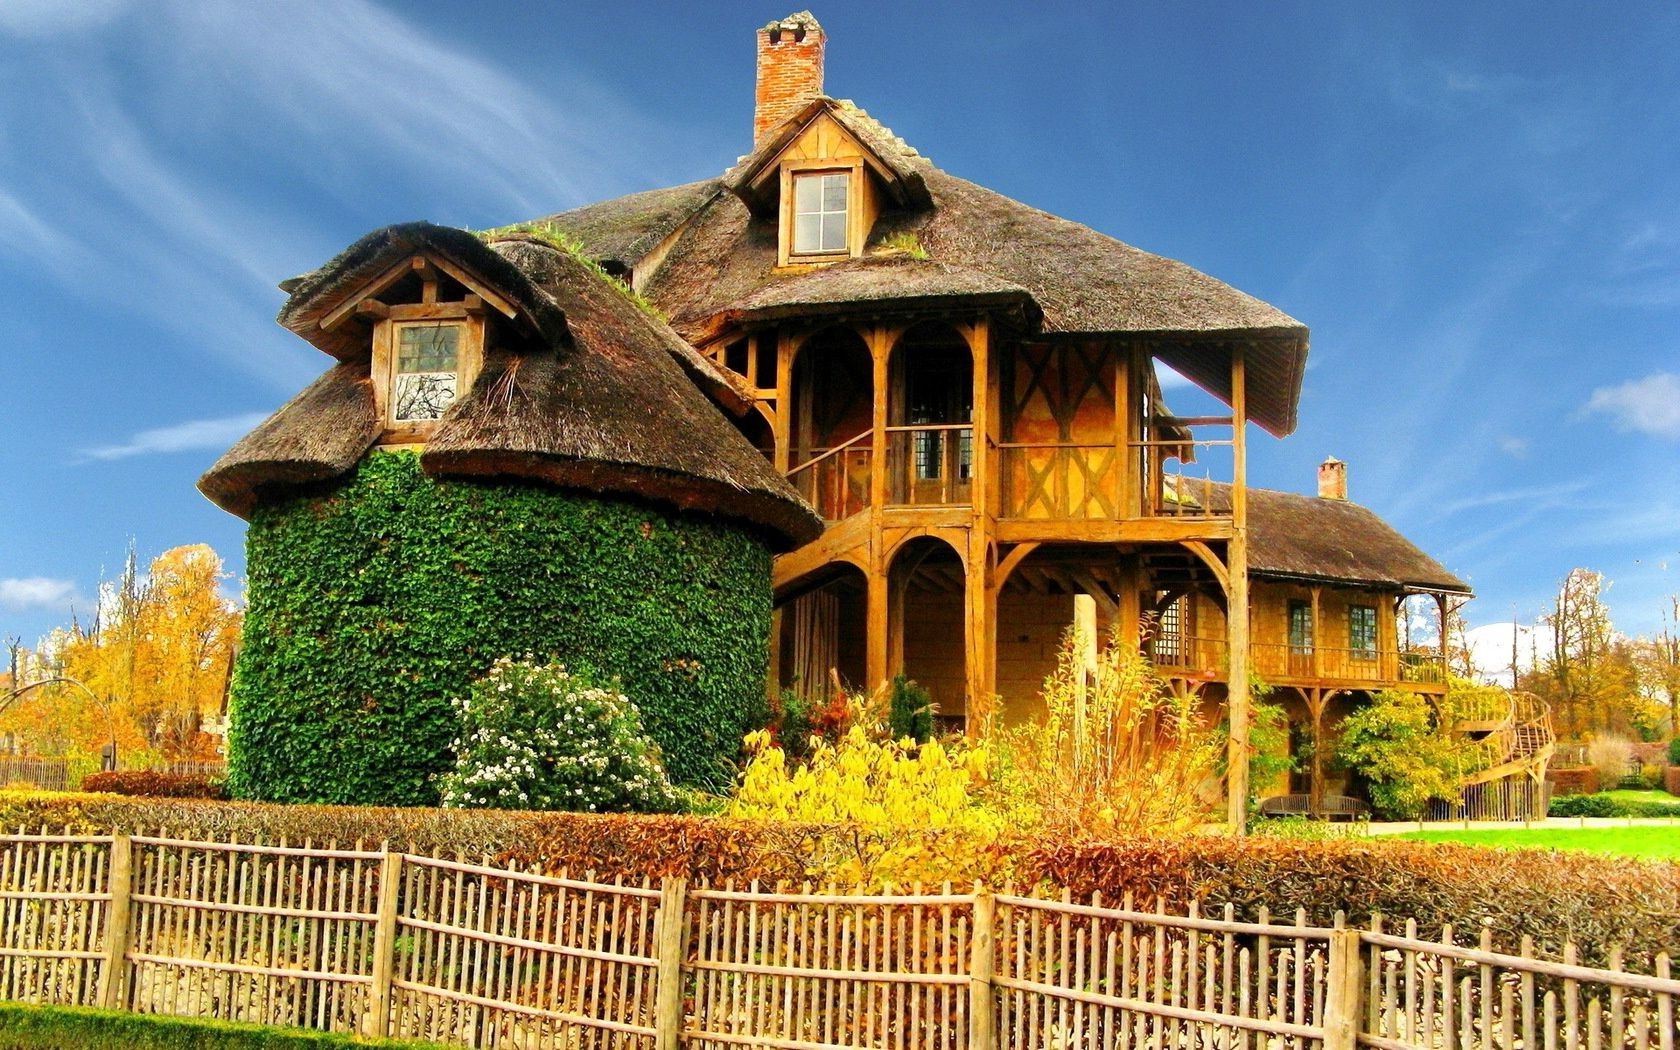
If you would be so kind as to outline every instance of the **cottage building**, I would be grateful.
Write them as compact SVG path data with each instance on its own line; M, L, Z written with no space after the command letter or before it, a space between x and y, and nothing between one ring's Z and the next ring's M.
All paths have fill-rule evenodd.
M1234 752L1244 744L1251 673L1278 687L1294 721L1320 741L1337 715L1377 688L1445 691L1442 649L1397 638L1396 608L1418 594L1447 607L1471 594L1466 584L1348 496L1344 464L1326 461L1315 497L1250 488L1245 464L1252 428L1282 439L1294 431L1308 344L1306 325L1217 279L945 173L855 104L823 93L824 30L808 11L759 30L752 150L721 177L604 202L536 220L539 241L493 242L428 226L382 230L295 287L280 320L342 362L205 475L204 491L237 513L269 493L342 475L379 444L415 444L429 473L522 478L622 493L750 523L774 544L771 688L824 689L832 671L859 685L906 673L927 686L951 725L1029 716L1063 630L1077 621L1123 632L1147 649L1172 683L1231 713ZM565 254L539 244L555 234L652 304L666 320L637 317ZM1217 416L1175 416L1161 393L1160 362L1229 406ZM537 346L513 382L495 347L522 339ZM1185 470L1198 456L1230 465L1220 479ZM1231 817L1240 821L1244 763L1235 763ZM1305 780L1321 794L1330 774L1316 760ZM575 359L541 350L574 343L588 352Z

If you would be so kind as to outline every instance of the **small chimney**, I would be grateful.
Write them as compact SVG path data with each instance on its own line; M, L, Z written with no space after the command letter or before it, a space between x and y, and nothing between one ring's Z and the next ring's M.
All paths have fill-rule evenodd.
M1347 501L1347 483L1346 464L1332 456L1326 459L1318 468L1318 496L1322 499Z
M810 11L802 11L772 23L758 31L756 98L754 125L755 149L772 130L822 93L825 37L821 27Z

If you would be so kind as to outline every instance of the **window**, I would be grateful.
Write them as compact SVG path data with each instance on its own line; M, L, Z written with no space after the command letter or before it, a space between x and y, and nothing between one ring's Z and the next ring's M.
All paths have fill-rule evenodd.
M818 254L848 252L848 201L850 176L847 171L794 176L793 232L791 249L794 254Z
M1181 595L1165 606L1161 611L1152 642L1153 654L1157 663L1172 666L1181 665L1185 650L1184 641L1184 608L1187 600Z
M403 323L396 326L396 348L391 385L390 420L392 425L437 421L458 396L459 390L462 325L457 323Z
M1314 646L1312 608L1310 602L1291 600L1288 607L1289 617L1289 646L1292 655L1311 655Z
M1349 618L1349 647L1356 659L1373 660L1377 657L1377 611L1373 606L1353 605L1348 608Z

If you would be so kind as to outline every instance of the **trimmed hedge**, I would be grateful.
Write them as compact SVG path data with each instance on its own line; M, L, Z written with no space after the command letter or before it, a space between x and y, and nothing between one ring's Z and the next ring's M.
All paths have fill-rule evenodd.
M1604 793L1587 795L1574 795L1553 798L1548 808L1548 816L1556 817L1680 818L1680 799L1672 801L1619 799Z
M1232 903L1242 918L1255 919L1261 906L1284 918L1301 908L1314 923L1328 924L1340 910L1355 924L1365 925L1373 914L1416 919L1423 935L1434 937L1447 922L1467 937L1486 922L1502 945L1515 946L1525 933L1549 951L1572 939L1587 962L1601 962L1618 942L1640 957L1673 948L1680 923L1680 864L1541 850L1510 850L1381 839L1313 841L1209 836L1080 844L1020 841L973 847L974 868L953 878L981 877L994 885L1067 887L1082 898L1097 890L1114 903L1130 891L1140 903L1163 899L1172 910L1197 902L1206 910ZM410 852L484 856L508 866L632 878L678 875L694 879L800 883L809 877L801 864L817 836L846 835L847 829L682 816L610 815L344 807L296 807L0 791L0 826L68 826L74 831L167 830L177 836L303 841L389 842Z
M531 484L433 479L423 474L412 451L370 454L350 480L327 492L258 508L246 537L249 604L233 685L228 787L236 797L278 801L408 805L436 804L434 776L449 768L456 717L451 705L499 656L533 654L616 677L641 711L674 782L717 789L727 785L749 713L759 708L768 665L771 554L757 535L715 518Z
M318 1048L372 1047L387 1050L424 1050L442 1045L408 1041L370 1040L303 1029L275 1028L240 1023L124 1013L99 1010L0 1002L0 1050L107 1050L115 1046L127 1050L314 1050Z
M223 799L227 797L223 784L201 775L175 774L142 770L138 771L104 771L90 774L82 779L81 789L86 792L151 797L213 799Z
M1554 798L1595 793L1598 785L1597 770L1590 766L1553 768L1548 770L1547 778L1551 785Z

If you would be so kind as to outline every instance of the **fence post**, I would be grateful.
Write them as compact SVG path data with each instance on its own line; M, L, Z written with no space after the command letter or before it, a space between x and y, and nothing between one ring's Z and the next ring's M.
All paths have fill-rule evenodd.
M131 837L125 834L113 834L109 858L109 884L110 898L104 934L105 955L97 991L97 1006L106 1009L126 1009L128 1005L125 991L130 929L130 911L133 877Z
M1323 1019L1324 1031L1323 1050L1355 1050L1361 1025L1363 971L1361 932L1356 929L1335 929L1329 935L1329 953L1325 1009Z
M375 930L372 976L372 1000L364 1027L366 1035L372 1038L388 1037L390 1030L392 978L394 964L398 903L403 858L401 853L392 852L387 845L381 861Z
M682 965L684 961L684 936L686 932L686 902L687 880L680 877L664 877L661 881L661 895L655 930L657 966L656 971L655 1050L679 1050L684 1018L683 1002Z
M991 892L977 892L974 899L971 947L968 1019L969 1027L968 1050L996 1050L998 1044L995 1030L996 1012L993 981L995 958L994 928L995 922L995 898Z

